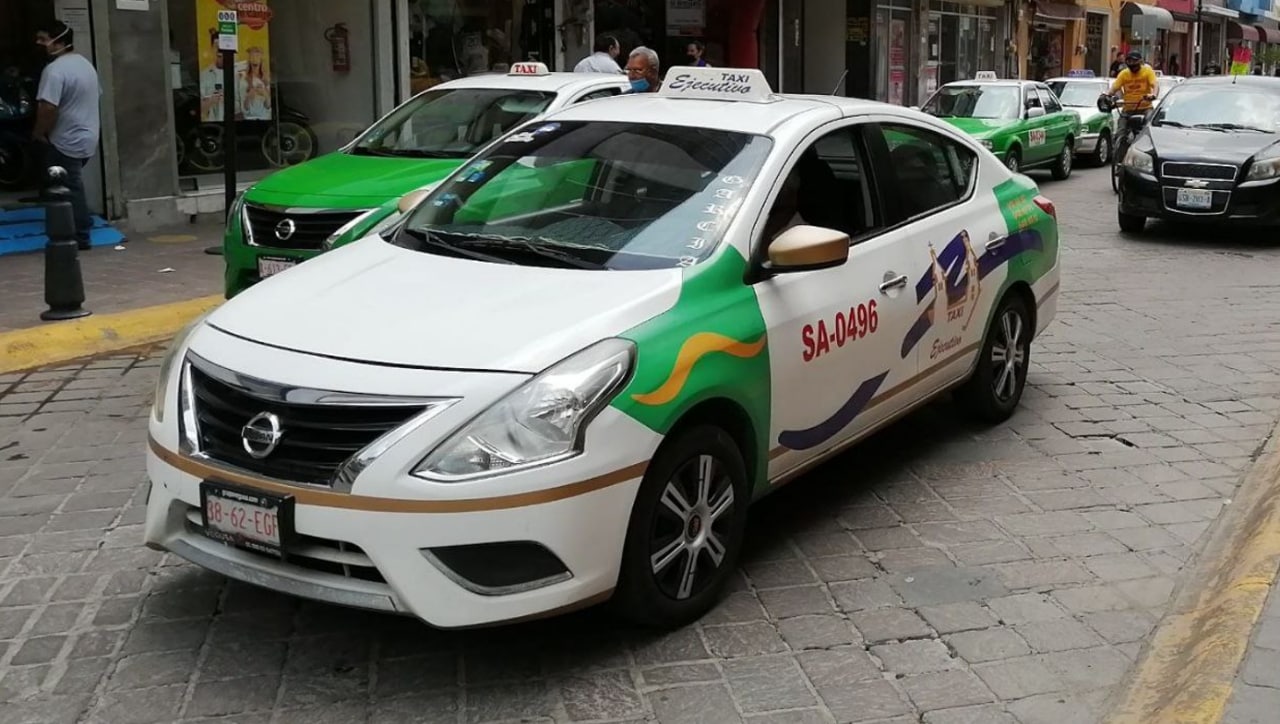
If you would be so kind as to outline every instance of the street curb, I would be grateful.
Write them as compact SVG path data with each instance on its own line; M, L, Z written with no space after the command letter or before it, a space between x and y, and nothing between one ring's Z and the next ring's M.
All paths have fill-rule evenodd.
M1280 566L1280 447L1277 443L1277 425L1212 531L1203 551L1185 571L1184 584L1170 610L1158 624L1108 721L1112 724L1150 724L1157 723L1216 724L1224 716L1237 673Z
M107 353L169 339L199 315L224 302L221 294L178 302L115 313L95 315L68 322L61 322L0 333L0 374L56 364L70 360Z

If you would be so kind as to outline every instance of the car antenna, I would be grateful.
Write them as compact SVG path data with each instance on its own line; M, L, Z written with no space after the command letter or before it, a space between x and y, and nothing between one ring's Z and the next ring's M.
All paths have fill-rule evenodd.
M840 78L830 94L834 96L840 88L844 82L848 74L848 70L847 67L842 74Z

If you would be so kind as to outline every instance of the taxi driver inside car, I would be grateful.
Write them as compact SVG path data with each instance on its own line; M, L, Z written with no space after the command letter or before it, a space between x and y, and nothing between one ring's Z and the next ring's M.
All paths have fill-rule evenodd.
M415 615L440 628L473 626L543 615L610 599L631 619L669 627L695 619L718 601L744 543L747 505L791 478L948 390L982 420L1002 421L1016 409L1025 382L1031 343L1057 310L1058 239L1053 207L1030 179L1011 173L977 143L925 114L864 100L775 96L758 70L677 68L658 93L566 108L516 128L443 180L394 226L257 284L182 332L162 362L150 427L147 543L230 577L321 601ZM795 174L795 209L785 206L780 186Z

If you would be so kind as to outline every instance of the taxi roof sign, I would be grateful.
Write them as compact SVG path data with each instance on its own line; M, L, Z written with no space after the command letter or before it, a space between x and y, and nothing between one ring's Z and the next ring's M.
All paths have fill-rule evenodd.
M1067 76L1073 78L1091 78L1095 77L1094 71L1090 69L1073 69L1068 72Z
M508 75L517 76L545 76L551 74L548 68L543 62L518 62L511 65Z
M998 80L998 77L995 71L988 70L986 71L977 71L974 79L980 81L991 81Z
M678 98L739 101L762 103L770 102L776 98L763 72L752 68L722 68L677 66L669 69L659 91L659 95Z

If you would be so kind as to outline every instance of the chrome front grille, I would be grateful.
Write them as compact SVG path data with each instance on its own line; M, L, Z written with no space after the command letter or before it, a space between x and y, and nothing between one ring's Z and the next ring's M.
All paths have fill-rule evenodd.
M260 381L242 378L201 360L185 365L184 393L189 407L183 423L194 428L184 433L197 453L210 460L286 482L327 486L350 481L338 475L364 452L379 447L373 443L420 414L439 403L426 399L366 397L339 393L326 394L271 386ZM254 456L246 442L246 425L264 413L276 416L280 433L277 441L267 455ZM325 403L324 398L342 398L342 404Z
M1227 164L1164 162L1161 167L1161 173L1164 178L1197 179L1231 181L1235 179L1238 170L1236 166Z
M365 211L361 210L337 210L279 209L246 203L244 207L244 222L247 229L249 243L257 246L286 249L311 250L320 250L329 237Z

